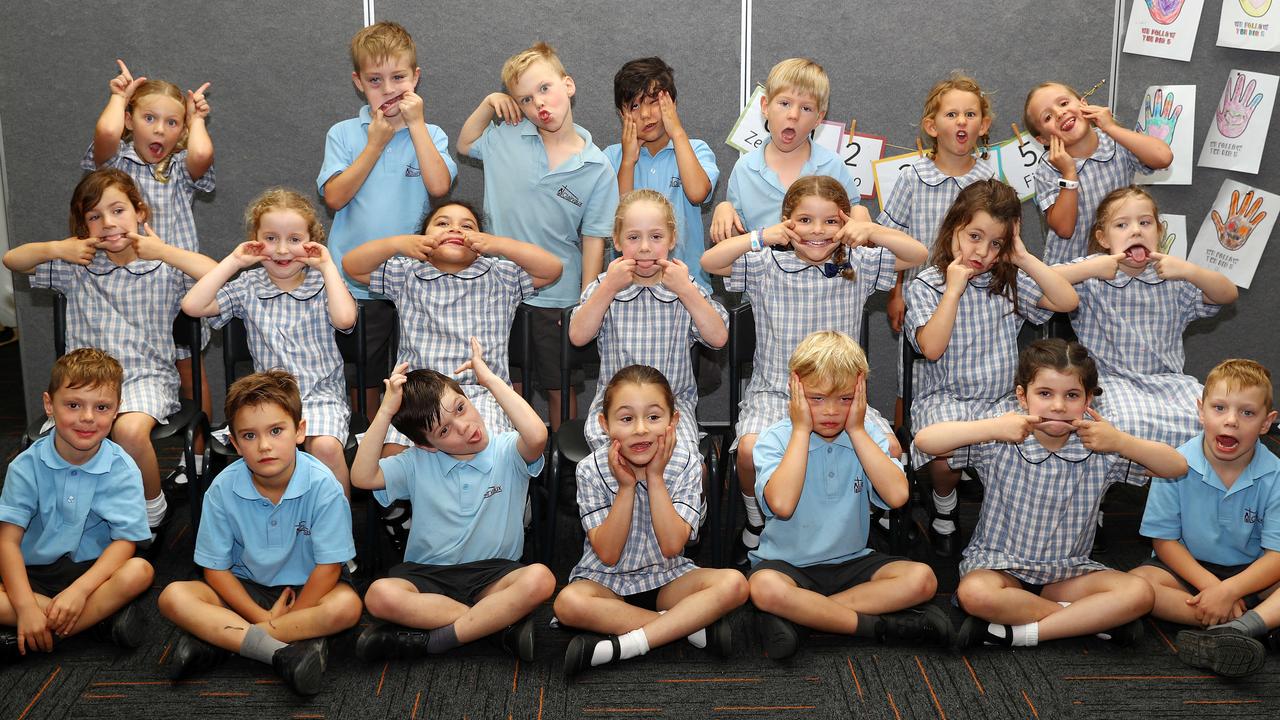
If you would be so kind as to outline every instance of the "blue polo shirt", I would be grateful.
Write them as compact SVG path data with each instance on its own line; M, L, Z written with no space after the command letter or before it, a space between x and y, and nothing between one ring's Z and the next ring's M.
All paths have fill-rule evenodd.
M781 222L781 207L787 188L782 185L777 173L765 163L765 154L767 142L738 159L730 176L728 187L727 198L739 215L748 231L773 225ZM814 175L825 175L835 178L846 190L852 205L859 205L860 192L840 157L826 148L810 143L811 152L798 177Z
M20 546L25 565L47 565L66 555L76 562L96 560L107 546L117 540L142 541L150 538L146 517L140 472L132 458L119 446L105 438L95 455L81 465L69 464L54 448L54 433L49 433L36 441L9 464L0 498L0 521L18 526L26 530Z
M792 422L786 418L770 426L759 435L753 453L757 474L755 490L765 522L758 549L749 554L753 565L765 560L780 560L798 567L846 562L866 555L871 502L887 509L868 478L846 432L829 442L816 433L811 433L804 485L794 513L786 520L777 517L769 507L765 497L765 488L782 459L792 432ZM888 441L873 423L863 425L880 448L888 455Z
M342 269L342 258L346 253L365 242L398 234L413 234L419 231L431 199L424 185L414 146L407 127L396 131L359 189L347 204L335 214L327 244L334 261L356 298L364 299L372 297L366 286L351 279ZM322 197L325 183L349 167L367 145L368 130L372 117L368 105L361 108L358 116L333 125L327 133L324 160L316 181ZM438 126L426 124L429 136L444 161L452 181L457 175L456 162L449 156L447 135Z
M266 586L304 585L318 564L344 563L355 556L350 509L340 484L328 468L311 455L297 450L295 469L278 504L272 503L259 492L243 459L237 460L219 474L205 493L202 514L196 540L194 559L199 566L216 570L230 570L236 577Z
M539 474L544 464L544 457L528 464L517 450L518 432L510 431L491 438L486 448L470 460L459 460L448 454L415 447L379 461L386 485L372 494L384 507L396 500L409 499L414 517L404 556L405 561L428 565L455 565L482 560L499 559L517 560L522 556L524 535L523 514L530 478Z
M616 172L602 151L593 142L589 132L575 124L574 129L585 142L584 149L553 170L549 169L545 146L536 127L525 118L518 125L490 124L470 149L469 155L484 162L484 190L485 208L492 233L532 243L554 254L563 264L563 271L557 281L539 290L527 303L539 307L568 307L576 304L582 290L582 236L610 238L618 199Z
M685 194L673 142L669 141L656 155L651 155L647 147L641 145L633 176L633 189L653 189L664 195L673 206L677 227L677 244L674 255L688 266L691 277L709 291L711 287L708 274L700 267L700 258L705 249L705 234L701 212L703 206L693 204ZM706 143L692 138L690 144L702 168L707 175L713 191L719 177L719 171L714 153ZM616 171L620 166L622 155L622 144L615 144L607 147L603 152ZM711 200L713 192L709 192L704 204Z
M1179 540L1198 561L1230 566L1252 564L1265 550L1280 551L1280 461L1260 441L1256 442L1253 459L1229 489L1225 487L1203 452L1203 432L1177 449L1188 461L1188 474L1178 478L1152 478L1147 502L1139 533L1152 539Z

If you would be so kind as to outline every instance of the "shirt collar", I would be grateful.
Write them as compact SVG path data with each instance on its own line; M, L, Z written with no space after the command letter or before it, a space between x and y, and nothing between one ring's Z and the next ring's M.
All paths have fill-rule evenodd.
M640 152L649 156L650 157L656 157L668 151L674 151L674 141L669 139L667 144L655 154L649 152L648 147L642 144L640 148Z
M462 460L446 453L436 453L440 456L438 459L444 475L450 475L462 466L468 466L482 474L490 474L493 468L493 455L490 451L496 438L490 436L488 445L474 457L469 460ZM432 452L425 449L421 452Z
M491 270L494 261L486 257L477 257L472 264L455 273L448 273L425 261L411 261L410 267L415 277L424 280L432 280L442 277L448 276L466 280L472 280L483 276Z
M1270 452L1260 439L1256 441L1253 456L1249 464L1241 473L1230 489L1227 489L1213 468L1204 452L1205 434L1202 432L1179 449L1186 458L1190 469L1195 471L1204 483L1224 491L1229 494L1252 486L1258 478L1280 471L1280 459Z
M944 292L946 288L946 275L941 271L936 271L933 278L924 276L923 271L919 276L923 281L938 293ZM992 279L992 272L989 270L981 274L973 277L969 279L968 285L976 288L985 289L991 285ZM925 272L929 270L937 270L935 266L930 266Z
M922 183L931 187L936 187L948 181L954 182L958 189L965 187L978 180L987 178L991 176L991 170L987 165L987 161L979 157L975 159L975 164L966 174L956 177L947 175L940 170L934 161L926 155L915 160L911 165Z
M1027 462L1036 465L1042 464L1051 457L1073 464L1083 462L1093 455L1093 451L1087 449L1080 440L1076 432L1069 435L1065 445L1056 451L1047 450L1037 439L1034 434L1030 434L1023 442L1018 445L1018 451Z
M367 105L362 106L359 112L359 121L364 126L370 125L372 121L372 115L370 107ZM402 131L407 131L407 126L397 129L396 134Z
M833 439L828 440L815 431L811 431L809 442L809 454L813 454L829 446L839 446L853 451L852 441L847 432L843 431Z
M598 163L604 160L603 153L595 147L591 133L574 122L573 129L584 141L584 147L574 156L582 163ZM524 117L518 126L522 136L536 138L541 142L538 129L532 122ZM564 172L573 168L562 163L562 165L554 169L555 173ZM590 152L595 149L595 153Z
M1131 283L1136 281L1146 285L1158 285L1167 281L1160 277L1156 270L1156 264L1150 261L1137 276L1133 276L1121 270L1117 271L1115 279L1103 280L1103 282L1113 287L1120 288L1125 288Z
M115 264L109 257L105 251L99 250L95 254L87 269L91 274L101 276L109 275L117 270L123 269L134 275L146 275L157 269L163 263L158 260L145 260L137 259L123 266Z
M311 465L305 461L301 451L295 451L295 467L281 498L282 502L287 499L295 499L306 493L312 484L311 471ZM232 484L232 491L238 496L244 499L257 501L266 499L254 484L251 471L242 458L230 467L238 469L234 476Z
M136 146L130 141L126 141L122 139L120 143L120 147L118 151L117 156L141 166L149 165L137 153Z
M51 432L37 442L41 443L39 450L39 456L43 464L55 470L74 468L89 474L103 474L109 471L113 462L114 454L108 448L109 439L105 439L100 443L97 452L87 461L77 466L69 462L58 453L55 446L55 432Z
M798 273L810 269L822 276L821 266L811 264L800 258L792 251L784 251L774 248L770 248L770 253L769 257L774 261L778 268L784 272L791 273Z
M626 302L631 301L646 291L660 302L669 303L677 301L678 295L660 283L652 286L646 286L633 283L615 295L615 300ZM599 277L603 281L604 274Z
M305 269L302 283L297 287L288 291L281 289L273 282L265 269L259 268L253 272L258 285L256 293L258 298L263 300L275 298L286 294L295 299L301 301L309 300L324 290L323 274L318 271L313 271L309 268Z

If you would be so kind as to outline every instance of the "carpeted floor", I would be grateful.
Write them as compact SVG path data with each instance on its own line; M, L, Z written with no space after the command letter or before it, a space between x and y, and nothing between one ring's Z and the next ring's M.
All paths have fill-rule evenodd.
M153 640L135 653L75 637L47 656L31 656L0 669L0 717L7 718L402 718L737 718L1080 718L1273 717L1280 712L1280 661L1270 657L1262 672L1244 681L1227 681L1181 665L1170 642L1176 630L1164 623L1146 622L1147 637L1136 647L1120 648L1096 639L1054 642L1033 649L952 651L888 646L825 635L810 636L794 659L780 664L764 657L749 606L733 614L737 650L731 659L719 660L683 642L655 650L646 657L590 672L568 685L561 676L562 656L570 634L549 628L550 605L538 610L537 662L522 665L489 642L480 642L440 658L370 665L353 657L354 632L338 639L332 646L327 690L311 699L295 698L265 667L236 657L205 677L177 683L166 680L165 661L178 632L155 609L155 598L165 583L192 576L192 538L183 500L178 497L177 520L158 559L156 585L144 599ZM1143 494L1126 489L1107 500L1111 552L1098 558L1122 570L1136 565L1149 549L1136 535ZM0 378L0 453L6 464L18 451L23 419L16 343L0 347L0 366L12 369ZM580 539L572 531L574 520L566 507L560 515L560 540L553 567L562 580L580 553ZM954 564L936 562L923 546L914 554L933 563L941 584L937 602L961 619L948 600L957 580ZM977 503L961 502L965 526L973 527ZM171 464L177 449L165 448L161 464ZM359 526L365 512L359 502L354 513Z

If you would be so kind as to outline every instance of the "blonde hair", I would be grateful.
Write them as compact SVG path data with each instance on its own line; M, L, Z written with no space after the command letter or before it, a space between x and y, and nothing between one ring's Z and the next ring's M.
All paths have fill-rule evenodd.
M620 199L616 209L612 234L615 241L620 237L626 212L633 205L643 202L649 202L659 206L663 212L665 225L672 240L672 247L676 245L677 239L676 222L673 207L666 197L654 190L645 188L631 191Z
M1036 120L1031 114L1029 110L1029 106L1032 96L1040 90L1048 87L1057 86L1062 87L1077 99L1081 99L1081 94L1073 87L1064 83L1053 81L1046 81L1035 86L1028 94L1024 102L1024 117L1023 115L1024 128L1034 136L1039 136L1042 132Z
M849 335L836 331L825 330L812 333L803 339L796 347L789 360L789 369L798 376L805 384L831 391L848 388L856 384L859 376L868 373L868 361L862 348Z
M104 351L96 348L79 348L68 353L57 359L53 366L47 391L50 397L64 387L71 389L84 388L113 387L118 401L123 381L123 370L121 365L115 358Z
M1255 361L1246 359L1228 359L1221 362L1210 371L1205 379L1202 400L1207 401L1210 388L1221 382L1227 391L1260 388L1263 392L1264 407L1266 412L1272 411L1273 393L1271 375L1267 368Z
M554 48L545 42L541 41L507 59L502 68L501 73L502 81L508 92L512 92L520 77L536 62L543 61L549 64L559 77L566 77L567 73Z
M286 210L295 212L305 220L310 242L323 243L325 240L325 231L314 206L305 196L293 190L281 187L273 187L264 191L251 201L246 209L244 217L247 240L254 241L263 216L270 211Z
M185 117L186 99L181 89L174 84L164 80L148 79L139 85L130 99L125 112L131 114L137 102L143 98L152 95L161 95L174 100L183 108L184 114L182 134L169 155L149 167L153 176L159 183L167 183L169 179L169 171L174 155L186 148L188 130ZM133 132L126 127L122 133L122 140L128 142L132 140Z
M412 70L417 70L416 47L412 37L404 27L395 22L383 21L363 28L354 35L350 43L350 55L354 72L360 73L362 64L383 61L387 59L407 55Z
M804 58L790 58L777 63L771 70L766 81L765 92L766 99L771 99L778 94L788 89L813 96L817 103L819 112L825 113L828 107L830 88L829 78L823 67L814 61Z
M808 197L816 197L833 202L842 211L847 214L851 212L851 203L845 188L832 177L823 175L801 177L793 182L784 196L781 209L781 220L788 220L802 199ZM848 248L840 243L832 257L834 264L841 265L848 261ZM850 281L856 280L856 274L852 267L840 270L840 276Z
M1112 190L1099 204L1088 236L1087 253L1092 254L1102 252L1114 252L1103 247L1099 239L1105 231L1105 224L1114 211L1115 207L1125 200L1131 197L1144 198L1152 204L1152 214L1159 218L1159 209L1155 198L1144 189L1135 185L1131 185Z
M959 71L954 71L950 76L934 85L926 99L921 119L922 129L924 120L931 118L939 112L943 95L950 91L969 92L978 98L982 118L994 120L995 116L989 97L980 87L975 79ZM988 156L987 146L990 142L989 134L985 133L977 138L982 149L981 156L985 160ZM937 137L929 137L926 132L923 139L933 144L931 155L936 156L938 145Z

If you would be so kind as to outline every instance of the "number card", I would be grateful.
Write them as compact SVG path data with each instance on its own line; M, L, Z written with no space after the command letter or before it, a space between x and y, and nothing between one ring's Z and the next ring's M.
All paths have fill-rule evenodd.
M842 141L838 153L852 177L855 185L859 190L862 199L868 200L875 196L876 179L873 168L873 163L881 159L887 138L854 132L852 137L842 135Z
M1035 168L1046 151L1030 134L1022 133L1020 145L1019 139L1015 138L999 146L998 153L1001 174L1004 181L1016 190L1021 201L1026 201L1035 196Z
M882 211L884 206L899 178L903 168L908 166L920 156L918 152L912 152L872 161L876 188L879 204Z
M764 96L765 88L758 84L743 108L729 135L726 140L727 144L733 147L743 154L750 152L764 144L768 134L764 127L764 118L761 109L761 101Z
M1187 259L1195 264L1221 272L1243 289L1249 287L1280 210L1280 196L1227 179L1222 185L1209 215L1204 219Z
M840 144L844 137L844 127L842 124L826 120L817 126L812 140L813 144L829 149L834 153L839 153Z

